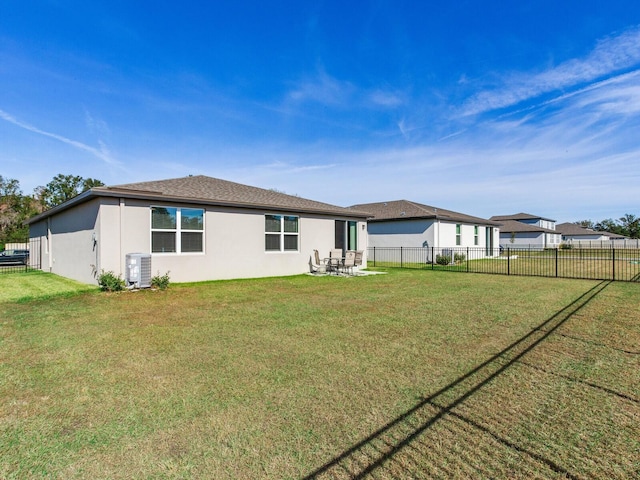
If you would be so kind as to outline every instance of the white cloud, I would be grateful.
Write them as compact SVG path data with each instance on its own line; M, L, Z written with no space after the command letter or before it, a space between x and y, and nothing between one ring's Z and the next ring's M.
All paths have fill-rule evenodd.
M246 165L245 159L251 157L251 168L234 169L233 164L224 172L214 168L208 174L268 188L272 188L337 205L343 205L403 198L482 217L524 211L566 221L588 218L596 220L637 212L637 186L640 180L640 139L636 133L640 120L640 89L637 85L640 72L617 77L543 103L525 111L502 116L457 131L434 142L408 147L400 144L349 150L324 145L275 147L270 149L250 148L243 156L237 151L230 155L238 159L237 165ZM406 122L399 121L398 128L407 129Z
M113 166L119 164L118 160L113 159L109 151L104 143L100 141L100 148L96 148L60 135L44 131L34 126L16 119L15 117L0 109L0 118L21 128L34 133L54 139L80 150L85 151L108 164Z
M375 90L369 96L370 101L375 105L379 105L385 107L397 107L405 103L403 96L401 93L393 91Z
M505 77L502 82L502 86L494 90L485 90L474 95L465 104L462 112L466 115L471 115L515 105L523 101L538 97L543 94L562 89L579 86L585 83L596 81L606 76L632 68L640 63L640 27L636 27L616 36L608 37L600 40L590 54L582 59L575 59L569 60L557 66L538 73L513 73Z
M85 123L89 131L101 137L108 136L111 134L108 124L104 121L93 116L91 114L86 108L85 111Z
M327 106L345 108L378 108L393 109L406 104L406 94L399 90L380 88L369 89L361 88L352 82L337 79L327 74L324 70L320 70L315 77L307 78L297 83L294 88L287 93L286 97L287 101L299 104L311 102L317 103Z
M293 90L289 92L287 96L289 100L296 102L315 102L327 105L337 106L345 103L354 92L354 86L348 82L339 81L321 70L316 77L306 79L298 83Z

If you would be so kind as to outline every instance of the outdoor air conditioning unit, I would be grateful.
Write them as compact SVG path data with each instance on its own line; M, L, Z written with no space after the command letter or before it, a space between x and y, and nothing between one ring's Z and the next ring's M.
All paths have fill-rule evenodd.
M449 257L449 265L451 265L455 264L455 254L453 249L451 248L444 248L446 249L442 249L442 255L445 257Z
M133 288L147 288L151 287L152 270L151 267L151 255L142 253L131 253L126 255L126 282L128 287Z

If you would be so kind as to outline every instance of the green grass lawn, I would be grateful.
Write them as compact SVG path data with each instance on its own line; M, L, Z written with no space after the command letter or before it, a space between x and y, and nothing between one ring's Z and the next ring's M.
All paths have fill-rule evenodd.
M93 291L97 291L98 287L84 284L59 276L35 270L25 273L4 273L0 274L0 304L8 302L23 302L38 299L52 298L58 296L65 296L74 295L81 292Z
M632 478L640 476L640 284L460 274L434 271L392 270L386 275L349 278L311 276L173 285L166 291L145 291L110 294L95 292L55 295L46 290L44 299L0 301L0 478L378 478ZM15 276L12 283L30 282L33 276Z

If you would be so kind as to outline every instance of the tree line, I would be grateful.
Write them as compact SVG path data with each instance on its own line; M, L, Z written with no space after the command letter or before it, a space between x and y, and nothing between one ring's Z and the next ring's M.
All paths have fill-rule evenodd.
M28 226L24 223L28 219L46 210L62 203L93 187L105 185L100 180L78 176L58 174L47 185L36 187L31 195L23 194L18 180L4 177L0 174L0 250L4 249L5 243L22 243L28 238Z
M28 237L28 226L23 223L30 218L46 210L62 203L93 187L105 185L100 180L72 175L57 174L47 185L36 187L31 195L22 194L18 180L4 177L0 174L0 250L4 249L4 244L14 242L19 243L24 242ZM597 222L590 220L578 221L574 223L593 230L610 232L632 238L640 238L640 218L630 214L626 214L618 219L607 219Z
M617 234L636 239L640 237L640 218L632 214L625 214L624 216L614 220L610 218L599 222L594 222L590 220L584 220L576 222L575 223L583 227L598 231L608 232Z

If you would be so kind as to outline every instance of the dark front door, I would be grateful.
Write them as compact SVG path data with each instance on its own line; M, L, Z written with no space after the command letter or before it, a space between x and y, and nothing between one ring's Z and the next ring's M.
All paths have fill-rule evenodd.
M338 249L342 249L344 254L346 247L346 221L336 220L335 223L335 243L334 248Z

